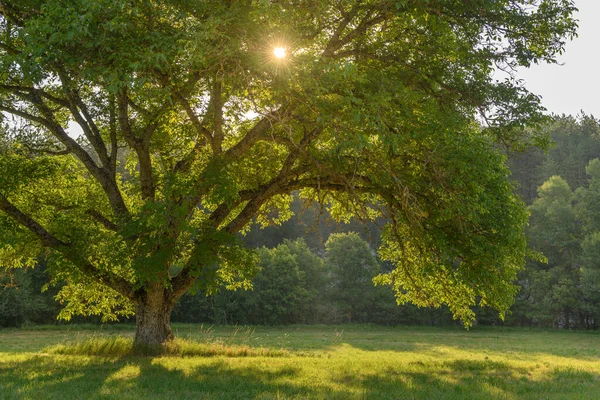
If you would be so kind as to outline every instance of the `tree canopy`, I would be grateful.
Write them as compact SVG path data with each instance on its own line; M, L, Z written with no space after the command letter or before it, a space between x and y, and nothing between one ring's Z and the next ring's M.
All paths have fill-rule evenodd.
M0 108L3 118L0 142L0 264L10 268L32 265L40 255L47 257L54 279L68 282L59 295L66 303L64 317L76 313L98 313L110 318L135 312L138 327L136 343L159 343L170 338L169 317L176 300L191 287L205 291L246 286L258 257L241 245L238 235L252 223L275 224L290 218L291 191L299 191L302 199L323 203L336 219L386 220L380 255L397 267L377 280L394 287L399 301L425 306L448 304L455 315L468 323L473 317L470 307L479 301L505 312L515 293L513 281L527 251L523 231L527 216L525 208L513 194L499 145L517 147L544 139L524 134L523 127L543 121L538 97L528 92L511 73L516 67L554 60L575 32L572 0L473 1L282 1L2 0L0 4ZM505 81L492 78L494 70L508 71ZM78 136L67 128L75 123L82 129Z

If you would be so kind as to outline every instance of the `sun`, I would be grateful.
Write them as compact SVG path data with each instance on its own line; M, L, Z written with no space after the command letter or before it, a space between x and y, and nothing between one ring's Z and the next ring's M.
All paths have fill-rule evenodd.
M275 47L273 51L274 56L278 59L282 59L286 57L286 49L283 47Z

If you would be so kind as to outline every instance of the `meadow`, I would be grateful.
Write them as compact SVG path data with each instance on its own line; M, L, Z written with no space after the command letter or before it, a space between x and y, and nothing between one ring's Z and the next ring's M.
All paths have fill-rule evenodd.
M499 328L475 328L469 331L457 328L351 326L219 327L175 323L174 328L178 340L161 354L141 355L132 353L133 325L95 326L48 326L0 330L0 399L360 399L600 399L600 334L596 332L578 332Z

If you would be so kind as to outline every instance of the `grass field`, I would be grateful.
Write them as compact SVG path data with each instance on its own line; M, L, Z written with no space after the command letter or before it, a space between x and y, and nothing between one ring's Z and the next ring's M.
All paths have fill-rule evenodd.
M472 330L407 327L390 328L369 326L296 326L276 328L214 327L195 325L174 325L177 336L182 339L172 348L171 355L153 356L127 355L134 327L124 325L108 327L42 327L18 330L0 330L0 399L370 399L600 399L600 333L480 328Z

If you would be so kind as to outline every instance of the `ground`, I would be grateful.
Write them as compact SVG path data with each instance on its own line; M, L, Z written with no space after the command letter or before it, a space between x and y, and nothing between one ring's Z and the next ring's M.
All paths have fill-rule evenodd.
M0 399L222 399L541 399L600 399L600 333L532 330L499 328L476 328L470 331L454 328L345 326L219 327L174 324L175 335L182 339L171 353L177 355L149 356L126 355L135 329L131 325L39 327L0 330Z

